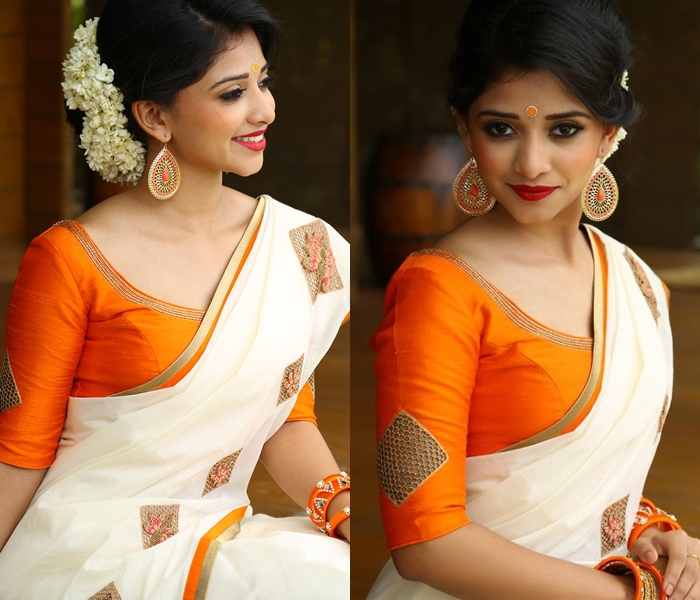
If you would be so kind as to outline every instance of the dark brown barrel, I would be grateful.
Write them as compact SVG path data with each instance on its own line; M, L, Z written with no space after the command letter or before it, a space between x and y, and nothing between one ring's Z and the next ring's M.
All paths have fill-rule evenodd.
M388 136L380 138L377 143L367 187L367 231L370 250L377 275L383 281L387 281L410 252L433 246L435 242L464 220L464 216L454 204L451 193L454 178L466 161L465 151L461 139L456 135L433 135L429 136Z

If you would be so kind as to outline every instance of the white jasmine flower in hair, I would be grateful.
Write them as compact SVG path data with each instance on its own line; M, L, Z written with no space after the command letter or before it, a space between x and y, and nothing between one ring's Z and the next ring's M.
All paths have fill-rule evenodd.
M96 44L97 17L88 21L74 33L76 42L63 64L64 81L62 85L68 109L79 109L85 113L79 147L85 150L86 159L91 169L100 173L104 180L115 183L122 182L138 182L144 170L146 150L141 142L134 139L127 130L128 120L124 113L123 95L113 83L114 71L101 61Z

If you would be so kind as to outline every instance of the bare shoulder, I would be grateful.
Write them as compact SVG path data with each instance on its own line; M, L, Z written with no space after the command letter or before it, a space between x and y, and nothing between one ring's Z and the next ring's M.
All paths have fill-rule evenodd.
M483 226L483 222L476 219L471 219L457 227L439 240L435 245L435 247L452 253L472 264L481 262L489 256L488 247L493 244L493 240L486 227Z
M129 223L136 217L133 205L133 200L132 191L130 190L104 200L88 210L75 220L82 225L89 234L94 237L100 237L106 235L110 232L117 232L123 228L127 228Z

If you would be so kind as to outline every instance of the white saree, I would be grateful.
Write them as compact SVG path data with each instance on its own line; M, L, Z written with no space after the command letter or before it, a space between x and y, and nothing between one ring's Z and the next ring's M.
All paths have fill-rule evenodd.
M530 439L500 452L466 459L466 502L469 518L510 540L534 551L592 567L609 554L627 554L625 548L670 403L673 377L672 341L664 288L661 282L639 258L627 248L594 228L589 227L603 240L607 263L607 303L604 310L599 256L596 256L593 366L584 392L568 413L551 427ZM402 579L390 559L375 583L368 599L437 600L451 597L431 587ZM587 403L599 383L600 390L592 410L574 431L560 435Z
M108 398L71 398L64 431L56 457L26 514L0 555L0 596L4 599L121 599L125 600L197 598L321 598L329 588L337 598L349 598L349 545L320 533L306 517L275 519L261 515L251 516L246 489L264 443L285 423L300 390L330 346L349 309L349 247L340 235L321 221L263 196L253 219L232 259L196 336L180 358L159 378L141 387ZM196 363L174 387L156 389L194 359ZM260 225L246 261L241 259Z

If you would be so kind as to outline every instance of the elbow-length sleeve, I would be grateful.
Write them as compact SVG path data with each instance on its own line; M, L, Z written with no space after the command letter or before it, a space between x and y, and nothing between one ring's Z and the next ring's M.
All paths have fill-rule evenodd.
M48 234L33 240L22 261L9 306L6 335L6 352L2 369L0 419L0 461L23 468L38 469L49 467L53 462L56 450L65 421L67 404L84 341L88 312L70 268Z
M437 256L423 255L410 257L393 278L387 290L383 323L373 337L372 345L376 353L378 466L382 515L388 544L392 550L445 535L468 523L465 505L465 461L470 399L476 376L480 350L479 315L470 308L469 291L463 284L464 278L455 266Z

